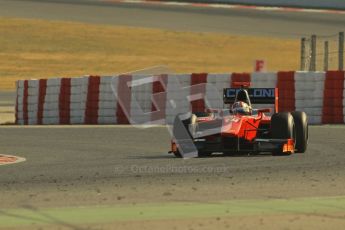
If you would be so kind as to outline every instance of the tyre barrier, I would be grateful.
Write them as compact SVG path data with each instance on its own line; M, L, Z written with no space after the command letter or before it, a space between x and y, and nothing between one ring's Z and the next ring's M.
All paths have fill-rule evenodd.
M33 80L20 80L16 82L17 97L15 110L16 124L22 125L51 124L143 124L148 123L161 124L172 123L176 113L189 111L196 112L205 110L205 107L220 108L224 107L222 99L223 88L233 87L239 82L251 82L251 87L260 88L279 87L279 111L304 111L308 114L309 124L343 124L345 119L344 71L312 72L291 72L213 74L202 73L158 75L142 75L98 76L91 76L72 78L56 78Z

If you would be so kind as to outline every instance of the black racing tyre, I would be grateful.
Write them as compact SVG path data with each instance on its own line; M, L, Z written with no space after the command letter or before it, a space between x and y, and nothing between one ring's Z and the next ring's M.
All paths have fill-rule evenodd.
M189 138L193 139L193 133L195 132L196 126L196 121L197 117L195 114L189 113L185 113L187 114L180 114L176 115L173 126L173 134L175 139L189 139ZM179 150L176 150L178 151L174 153L175 157L179 158L183 158ZM204 157L208 155L208 154L200 152L199 154L198 152L198 157Z
M212 154L212 152L205 152L199 151L198 153L198 157L202 158L206 157L210 157Z
M275 113L271 118L271 126L270 128L271 138L276 139L295 139L295 128L294 119L290 112L283 112L281 113ZM276 151L271 154L275 155L288 155L287 153L283 153L280 149L280 151Z
M177 114L174 120L173 126L173 130L172 130L174 138L177 139L186 139L191 138L191 134L189 131L189 125L191 122L192 114L190 113L186 114ZM174 152L175 157L180 158L182 158L182 156L179 150L177 148L177 152ZM187 132L187 133L184 131L185 129ZM182 122L182 126L181 124Z
M173 153L176 158L182 158L182 156L178 150L176 150L178 151Z
M291 113L294 119L295 126L296 130L296 143L295 145L296 153L303 153L307 150L308 140L308 118L306 112L296 111Z
M200 152L199 150L198 155L199 158L209 157L213 154L210 152ZM178 149L177 152L173 153L176 158L182 158L182 156L180 152L179 151Z
M173 136L177 139L187 139L192 137L192 136L189 130L189 124L191 124L192 119L192 115L191 113L187 113L185 114L177 114L174 120L173 127ZM187 132L187 133L183 131L186 130ZM182 126L181 124L182 122Z

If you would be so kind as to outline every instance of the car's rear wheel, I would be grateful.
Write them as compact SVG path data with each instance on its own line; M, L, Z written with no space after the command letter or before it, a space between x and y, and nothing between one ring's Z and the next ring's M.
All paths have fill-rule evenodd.
M303 153L307 150L308 140L308 120L307 116L305 112L297 111L291 113L294 119L294 121L296 129L296 143L295 145L296 153Z
M276 139L295 139L295 132L296 134L295 128L294 119L290 112L283 112L281 113L275 113L271 118L271 126L270 128L271 138ZM283 153L282 149L280 150L275 151L271 154L276 155L288 155L292 153Z

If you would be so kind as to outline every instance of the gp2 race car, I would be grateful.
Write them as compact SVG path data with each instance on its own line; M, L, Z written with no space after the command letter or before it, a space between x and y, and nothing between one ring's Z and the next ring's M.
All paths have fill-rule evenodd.
M224 105L228 104L233 105L226 109L208 109L204 112L179 114L176 117L172 128L173 138L171 142L171 152L177 157L184 157L194 150L196 156L201 157L209 156L213 153L236 154L257 154L263 152L269 152L273 155L289 155L293 153L305 153L308 143L308 119L306 113L298 111L290 112L278 112L278 88L244 88L242 85L241 88L225 88L223 96ZM270 116L271 109L252 109L252 104L274 104L274 113Z

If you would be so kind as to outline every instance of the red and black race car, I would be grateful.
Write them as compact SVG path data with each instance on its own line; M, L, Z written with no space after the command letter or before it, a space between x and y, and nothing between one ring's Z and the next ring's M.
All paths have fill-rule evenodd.
M177 157L200 157L209 156L213 153L236 154L242 153L249 154L257 154L263 152L269 152L275 155L289 155L296 152L303 153L306 151L308 142L308 119L306 113L298 111L292 112L278 112L278 88L242 88L225 88L223 97L224 103L230 105L228 109L209 109L204 112L195 113L179 114L175 118L172 130L173 137L171 145L171 152ZM270 116L271 109L253 109L251 104L274 104L274 113Z

